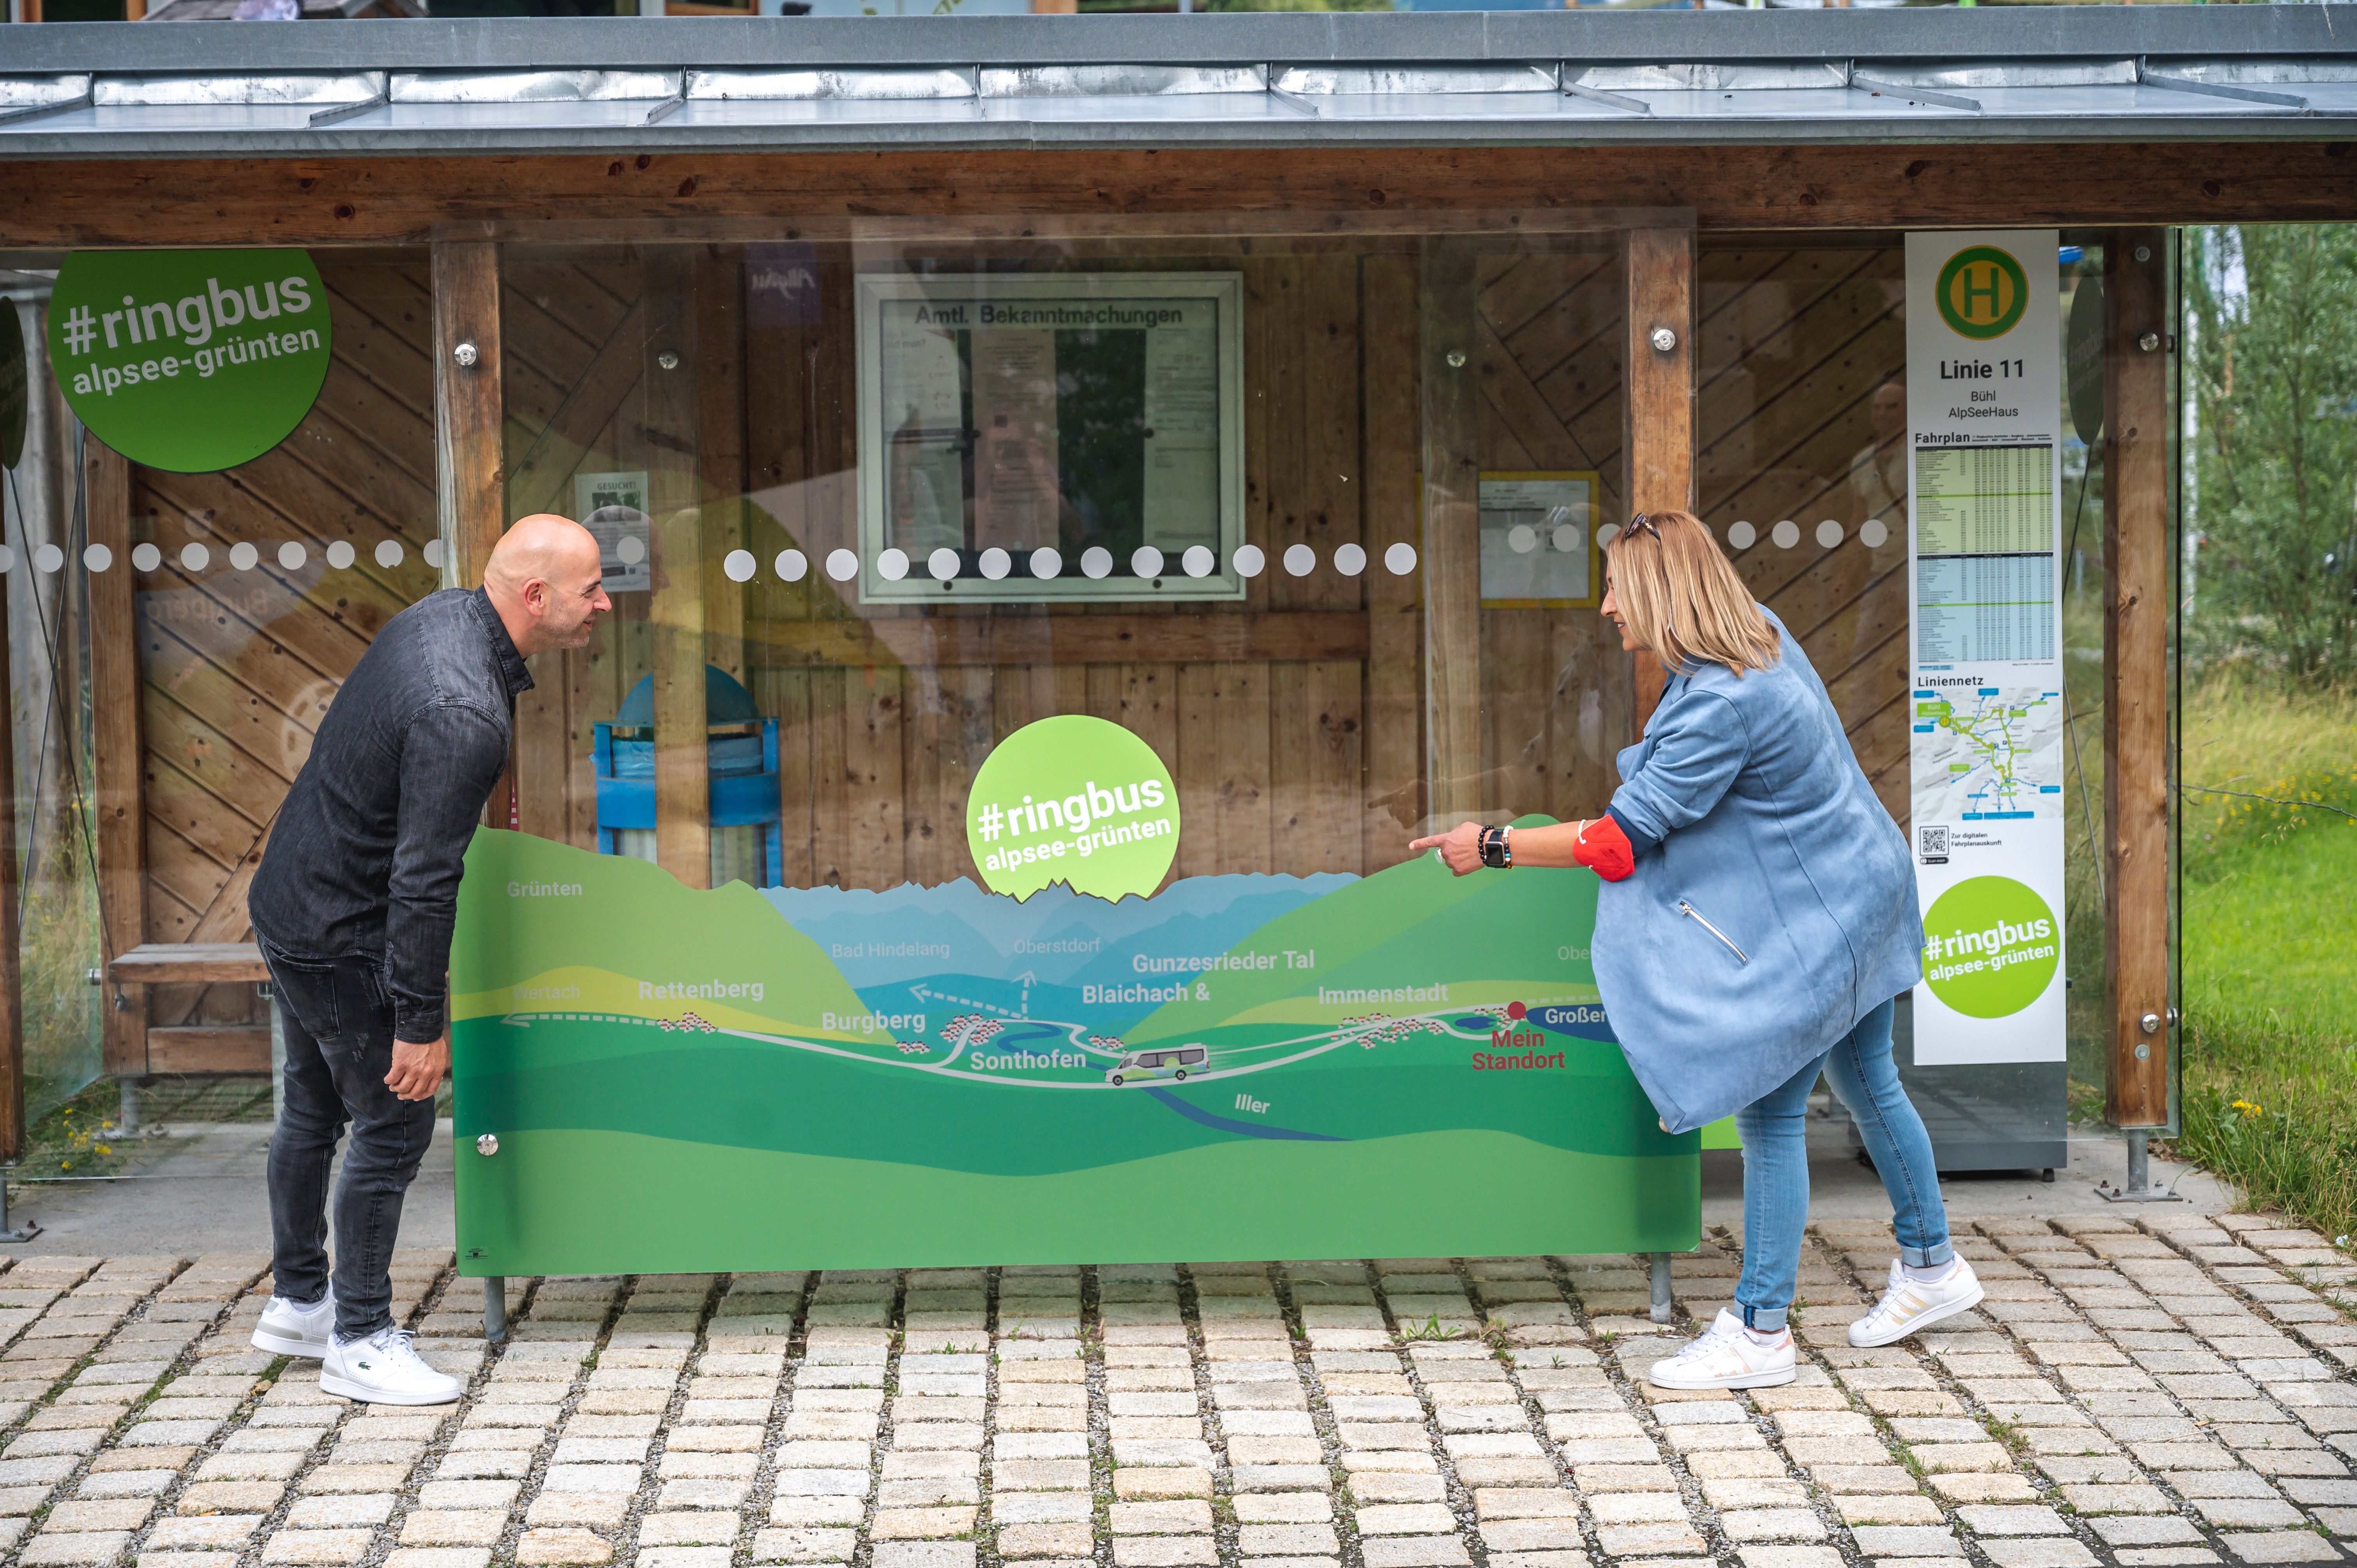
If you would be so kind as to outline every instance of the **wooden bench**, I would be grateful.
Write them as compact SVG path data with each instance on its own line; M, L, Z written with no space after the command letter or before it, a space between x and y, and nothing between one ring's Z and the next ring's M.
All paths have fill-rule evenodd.
M114 983L145 984L205 984L267 982L269 974L257 945L252 943L145 944L132 948L108 962L107 977ZM148 1028L146 1071L156 1073L265 1073L272 1070L270 1032L267 1025L163 1026Z

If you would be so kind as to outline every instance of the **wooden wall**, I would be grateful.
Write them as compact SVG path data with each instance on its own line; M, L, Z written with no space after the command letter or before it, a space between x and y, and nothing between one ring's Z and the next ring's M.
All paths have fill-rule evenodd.
M145 829L145 940L175 944L251 940L244 896L281 800L306 758L320 715L378 628L436 583L421 554L436 526L428 291L423 254L321 252L318 256L334 326L333 360L318 403L296 433L271 453L237 469L202 476L131 469L131 538L158 545L164 564L136 580ZM249 1054L257 1031L266 1067L266 1015L250 984L154 987L147 1018L156 1028L239 1029ZM148 1060L156 1071L203 1060L217 1038L150 1033ZM328 570L322 553L339 540L358 553L353 568ZM407 559L394 569L379 566L374 551L386 538L400 542ZM277 552L288 541L303 543L309 558L299 571L282 568ZM259 564L238 571L229 553L241 542L258 547ZM212 557L202 571L182 566L182 550L201 542Z
M1853 465L1877 442L1870 410L1875 389L1905 374L1903 249L1895 240L1847 249L1706 249L1698 259L1697 473L1702 515L1723 541L1736 521L1750 521L1760 537L1735 557L1743 577L1801 641L1840 712L1859 760L1888 810L1905 827L1909 810L1906 543L1903 514L1890 518L1887 542L1870 549L1857 539L1867 505L1852 480ZM1802 540L1791 550L1773 544L1770 531L1782 520L1797 523ZM1842 525L1841 543L1821 546L1815 533L1825 520Z

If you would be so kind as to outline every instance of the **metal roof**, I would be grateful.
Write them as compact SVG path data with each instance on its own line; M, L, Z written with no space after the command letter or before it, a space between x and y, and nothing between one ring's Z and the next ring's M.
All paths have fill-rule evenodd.
M56 24L0 29L0 157L962 148L1926 142L2342 138L2357 124L2357 5L2239 5L1671 12L1308 13L1049 16L363 21L324 27L283 25Z

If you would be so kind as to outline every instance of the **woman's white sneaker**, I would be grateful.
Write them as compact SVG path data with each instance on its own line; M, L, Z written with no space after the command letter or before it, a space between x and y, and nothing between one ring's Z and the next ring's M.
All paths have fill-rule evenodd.
M1764 1344L1756 1339L1733 1311L1722 1308L1709 1329L1674 1356L1652 1365L1648 1375L1653 1386L1679 1390L1731 1390L1778 1386L1792 1382L1796 1375L1796 1350L1788 1329Z
M1889 1345L1920 1330L1974 1307L1983 1300L1985 1293L1968 1262L1959 1256L1947 1274L1932 1281L1911 1278L1897 1259L1892 1262L1887 1289L1872 1311L1850 1326L1847 1337L1854 1348L1872 1348Z
M326 1393L366 1402L403 1405L428 1405L454 1402L465 1388L462 1380L430 1368L414 1349L410 1331L389 1326L366 1338L332 1344L323 1359L321 1387Z
M252 1337L253 1346L274 1355L315 1359L323 1357L329 1346L335 1314L335 1301L331 1291L317 1303L306 1305L274 1294L270 1298Z

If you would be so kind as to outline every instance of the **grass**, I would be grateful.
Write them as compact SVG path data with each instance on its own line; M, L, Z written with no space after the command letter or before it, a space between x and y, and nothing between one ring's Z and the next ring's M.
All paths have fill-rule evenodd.
M2183 717L2183 854L2184 1093L2180 1153L2241 1187L2250 1202L2291 1212L2336 1238L2357 1230L2357 994L2350 955L2357 947L2357 821L2326 807L2357 813L2357 693L2293 696L2220 680L2188 693Z

